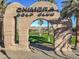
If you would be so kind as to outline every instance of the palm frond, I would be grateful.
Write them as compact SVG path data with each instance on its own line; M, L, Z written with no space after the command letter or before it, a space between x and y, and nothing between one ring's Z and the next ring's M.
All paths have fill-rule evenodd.
M61 13L62 18L68 17L72 16L72 15L75 11L77 9L73 4L73 0L66 0L63 2L63 6L64 5L62 10Z

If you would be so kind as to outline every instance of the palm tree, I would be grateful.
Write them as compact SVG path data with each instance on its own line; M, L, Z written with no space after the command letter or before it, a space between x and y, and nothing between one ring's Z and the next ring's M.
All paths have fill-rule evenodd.
M7 0L0 0L0 15L4 16L3 15L5 11L5 8L12 2L6 3Z
M48 42L50 42L50 32L49 34L50 28L49 30L50 26L49 27L50 24L48 20Z
M1 38L0 43L2 43L2 47L3 45L3 36L2 38L3 34L3 20L4 8L4 0L0 0L0 40Z
M76 15L74 16L77 18L76 27L77 25L76 32L77 40L76 38L77 44L78 47L79 45L79 1L77 0L64 0L63 5L64 5L62 11L61 10L61 15L64 19L66 17L71 17L72 15Z
M1 14L4 7L3 4L4 4L3 0L0 0L0 14Z
M38 20L39 28L39 35L41 36L42 35L41 31L43 23L43 20L41 19Z
M3 16L5 12L6 7L11 3L9 2L10 3L6 3L7 0L0 0L0 38L2 41L1 42L3 43Z

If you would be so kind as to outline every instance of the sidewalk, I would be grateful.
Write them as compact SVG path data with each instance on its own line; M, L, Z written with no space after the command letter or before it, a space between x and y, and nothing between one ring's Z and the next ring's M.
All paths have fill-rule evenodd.
M68 54L64 55L59 51L56 53L52 50L53 49L46 46L44 46L37 44L31 44L34 46L30 46L31 50L31 52L21 51L14 51L6 50L6 52L2 51L0 51L0 59L79 59L79 56L76 55L71 52L68 52L64 51ZM79 51L77 52L78 54L79 52ZM48 48L48 49L47 50L47 48Z

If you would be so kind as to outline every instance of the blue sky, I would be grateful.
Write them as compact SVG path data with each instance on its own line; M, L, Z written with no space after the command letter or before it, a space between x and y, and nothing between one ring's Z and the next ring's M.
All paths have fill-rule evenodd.
M28 7L34 3L38 1L36 0L7 0L7 2L18 2L27 7ZM62 9L62 3L60 3L64 0L55 0L58 7L58 10L61 11ZM74 17L72 17L72 21L73 27L75 26L76 22L76 17L75 20L74 19L73 21ZM45 21L43 25L43 26L47 26L47 22ZM34 26L39 22L37 21L32 24Z
M24 5L24 6L28 6L27 7L31 5L36 2L38 1L36 0L7 0L7 2L18 2ZM61 2L64 0L56 0L57 5L59 10L63 9L62 8L61 5L62 7Z

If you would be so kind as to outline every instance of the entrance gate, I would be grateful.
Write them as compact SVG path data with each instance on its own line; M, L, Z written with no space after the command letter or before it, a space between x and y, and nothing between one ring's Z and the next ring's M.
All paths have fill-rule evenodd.
M46 19L52 24L53 24L54 29L55 29L59 28L63 26L63 27L66 25L59 24L60 22L59 23L60 12L59 14L58 9L56 5L52 3L48 2L40 1L42 2L37 2L32 5L31 6L27 8L16 2L11 4L8 6L7 7L5 13L3 22L4 26L4 42L5 48L11 49L12 47L12 49L15 48L29 50L29 41L28 43L29 37L29 28L32 22L37 19L41 18ZM19 34L19 44L15 44L15 20L16 22L15 18L19 20L18 22L19 22L18 30Z

